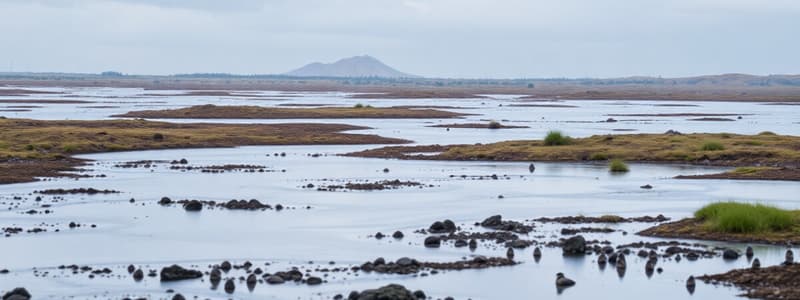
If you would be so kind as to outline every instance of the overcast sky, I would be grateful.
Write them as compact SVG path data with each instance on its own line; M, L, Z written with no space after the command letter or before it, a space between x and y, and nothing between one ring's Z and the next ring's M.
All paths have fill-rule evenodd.
M313 61L331 62L344 57L369 54L404 72L433 77L503 78L532 77L612 77L636 75L675 76L728 73L775 74L800 74L800 0L404 0L1 0L0 4L0 71L98 72L112 70L135 74L164 74L206 72L253 74L282 73Z

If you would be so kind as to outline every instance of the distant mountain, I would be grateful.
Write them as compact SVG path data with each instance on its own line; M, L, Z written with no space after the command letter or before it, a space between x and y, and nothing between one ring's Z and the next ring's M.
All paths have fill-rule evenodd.
M398 71L390 67L378 60L368 55L358 56L342 59L333 63L326 64L317 62L309 64L297 69L284 74L284 75L302 77L349 77L353 78L366 77L397 78L419 78L419 76L409 74Z

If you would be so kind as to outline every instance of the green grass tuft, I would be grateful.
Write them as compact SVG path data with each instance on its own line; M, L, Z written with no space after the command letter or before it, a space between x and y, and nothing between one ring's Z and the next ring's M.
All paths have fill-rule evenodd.
M721 143L714 141L707 141L702 145L701 150L706 151L720 151L725 149L725 148Z
M617 173L621 173L628 172L629 168L627 164L623 161L619 159L613 159L609 164L609 171L612 172Z
M731 202L717 202L703 207L694 214L696 218L705 221L707 226L712 230L729 233L754 233L786 230L792 227L795 223L795 216L793 212L766 205Z
M571 137L568 136L563 134L559 131L549 131L546 136L544 140L544 144L550 146L567 145L571 143L572 141Z

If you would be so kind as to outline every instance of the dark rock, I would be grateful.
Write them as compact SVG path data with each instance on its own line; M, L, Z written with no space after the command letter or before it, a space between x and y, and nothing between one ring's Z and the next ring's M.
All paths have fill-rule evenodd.
M442 221L437 221L432 224L429 228L428 231L431 233L447 233L454 232L457 230L456 226L453 221L449 220L446 220Z
M406 257L402 257L395 262L396 264L403 267L408 266L417 265L418 263L413 259Z
M161 205L168 205L172 203L172 200L170 198L166 197L162 197L158 203Z
M188 211L201 211L203 207L203 203L197 200L190 200L183 205L185 210Z
M210 273L209 278L209 280L214 284L216 284L220 282L222 278L220 269L215 267L215 269L214 267Z
M127 270L129 274L133 273L136 269L133 265L129 265L127 268Z
M172 299L173 300L186 300L184 296L180 294L175 294Z
M759 269L761 266L760 260L757 258L755 258L752 263L752 269Z
M477 248L477 241L475 239L471 239L469 242L469 247L470 249L474 249Z
M426 294L422 291L420 290L416 290L418 291L413 292L413 295L418 299L425 299L427 298Z
M233 279L228 279L225 284L224 287L225 292L231 294L229 293L233 293L235 290L235 284Z
M318 285L322 283L322 279L318 277L317 277L312 276L307 278L306 283L309 285Z
M642 189L651 189L654 187L649 184L647 184L639 187Z
M468 245L467 241L463 239L459 239L454 242L454 246L460 248L460 247L464 247Z
M266 282L270 284L282 284L286 281L281 277L276 275L272 275L268 277L267 276Z
M203 276L202 272L195 270L186 269L180 266L176 265L171 266L162 268L160 275L160 279L162 282L167 281L173 281L189 279L199 278Z
M585 254L586 250L586 242L583 236L579 235L567 239L563 242L562 247L563 254L568 255L580 255Z
M754 253L753 248L751 246L747 246L745 253L748 258L749 258L753 257Z
M3 295L2 300L27 300L31 298L31 294L24 288L20 287L18 287Z
M515 255L513 248L508 248L506 254L507 258L511 260L513 260L513 259Z
M498 226L502 224L502 216L500 215L496 215L489 217L482 221L480 225L484 227L493 227Z
M251 274L247 277L246 281L247 285L255 285L257 282L257 278L255 274Z
M428 236L424 241L424 246L430 248L436 248L440 247L441 243L441 239L439 237L435 236Z
M530 163L528 168L530 173L533 173L535 170L536 169L534 164L532 163Z
M352 298L350 299L365 300L419 300L412 292L401 285L395 284L391 284L377 289L371 289L362 291L361 293L357 293L357 298ZM350 296L353 296L352 292Z
M393 238L397 239L401 239L405 236L404 235L401 231L395 231L392 236Z
M134 280L139 281L143 279L144 275L143 271L140 269L138 269L133 272L133 276Z
M740 254L736 251L732 249L725 249L723 252L723 258L727 260L734 260L739 258Z
M533 257L541 257L542 255L541 249L538 247L536 247L533 252Z
M377 239L381 239L385 237L385 235L383 233L379 232L378 232L373 236Z
M225 272L227 272L232 269L232 264L228 261L223 261L220 265L220 269Z
M567 287L575 285L575 281L565 277L563 273L557 273L556 278L556 286L559 287Z

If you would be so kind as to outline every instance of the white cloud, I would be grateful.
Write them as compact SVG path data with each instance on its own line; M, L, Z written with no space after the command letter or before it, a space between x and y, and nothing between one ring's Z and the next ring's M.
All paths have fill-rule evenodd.
M524 0L206 0L183 1L173 0L7 0L1 2L0 34L5 39L0 51L0 70L13 63L16 70L91 72L113 69L131 73L231 72L236 73L280 73L310 61L332 61L344 56L371 54L406 72L435 76L481 77L618 76L639 74L667 76L730 72L767 73L798 73L800 62L795 57L800 50L800 43L794 37L800 25L800 0L684 0L666 1L644 0L562 0L558 1Z

